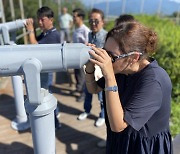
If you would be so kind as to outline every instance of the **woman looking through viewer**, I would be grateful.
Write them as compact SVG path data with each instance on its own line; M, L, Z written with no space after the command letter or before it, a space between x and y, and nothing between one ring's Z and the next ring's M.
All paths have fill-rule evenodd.
M93 51L89 51L92 57L86 67L86 84L90 93L98 93L99 91L103 91L103 100L105 107L105 117L107 129L107 138L106 153L109 154L172 154L172 147L171 136L169 128L170 108L171 95L172 85L169 77L165 70L159 66L156 60L148 57L155 52L157 43L157 36L155 32L137 22L125 22L108 32L104 49L97 48L92 46ZM102 69L103 77L96 82L94 78L94 65L96 64Z

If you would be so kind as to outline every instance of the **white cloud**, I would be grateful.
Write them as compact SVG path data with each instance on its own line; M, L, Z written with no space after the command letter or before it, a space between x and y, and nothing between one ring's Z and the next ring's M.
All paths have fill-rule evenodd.
M169 0L177 3L180 3L180 0Z

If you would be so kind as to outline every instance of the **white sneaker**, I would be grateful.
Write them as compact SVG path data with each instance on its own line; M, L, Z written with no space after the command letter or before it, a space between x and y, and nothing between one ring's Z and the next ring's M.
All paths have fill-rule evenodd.
M89 114L89 113L84 112L80 114L77 119L80 120L85 120Z
M95 121L95 126L98 127L102 126L105 122L105 119L103 118L98 118L96 122Z
M56 116L58 118L62 115L59 113L57 113Z

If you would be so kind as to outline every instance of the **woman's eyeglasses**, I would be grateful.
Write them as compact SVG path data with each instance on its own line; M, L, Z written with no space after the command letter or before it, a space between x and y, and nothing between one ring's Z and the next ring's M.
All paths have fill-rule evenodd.
M106 49L102 48L105 50L106 50L106 51L111 58L112 62L113 63L118 60L129 56L134 54L137 52L133 52L133 51L126 54L122 54L118 56L114 56L111 51L107 51ZM140 51L139 54L139 55L143 55Z

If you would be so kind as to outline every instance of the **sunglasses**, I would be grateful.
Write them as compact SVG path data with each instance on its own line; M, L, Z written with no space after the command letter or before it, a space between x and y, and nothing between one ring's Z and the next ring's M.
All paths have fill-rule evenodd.
M111 58L112 62L113 63L120 59L127 57L136 53L138 53L133 51L132 51L126 54L122 54L118 56L114 56L111 51L107 51L106 49L102 48L105 50L106 50L106 51ZM139 54L140 56L143 55L140 51Z
M99 24L99 20L97 19L90 19L89 22L90 25L94 25L92 24L98 25Z

